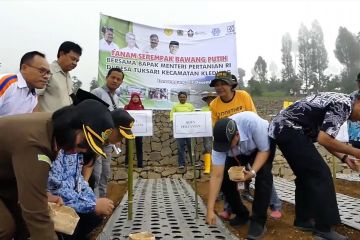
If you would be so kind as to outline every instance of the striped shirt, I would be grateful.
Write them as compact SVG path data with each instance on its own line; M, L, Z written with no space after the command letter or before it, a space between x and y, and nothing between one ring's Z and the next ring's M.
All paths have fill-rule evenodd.
M28 113L32 112L37 104L37 97L34 89L29 89L25 80L21 73L16 74L18 75L12 74L8 74L0 75L0 117L2 116L19 114Z

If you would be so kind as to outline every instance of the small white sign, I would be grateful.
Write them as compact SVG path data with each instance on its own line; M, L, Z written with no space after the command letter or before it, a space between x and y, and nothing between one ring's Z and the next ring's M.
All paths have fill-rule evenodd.
M174 138L181 138L202 137L207 137L212 136L212 131L211 112L178 112L173 114L173 130Z
M152 110L127 110L127 111L135 120L132 130L135 136L152 136L153 134L153 123L152 118L153 114Z

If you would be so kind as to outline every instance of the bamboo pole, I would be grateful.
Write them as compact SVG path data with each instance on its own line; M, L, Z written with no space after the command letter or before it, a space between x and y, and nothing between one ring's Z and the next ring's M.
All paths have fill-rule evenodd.
M133 169L134 143L134 139L132 139L126 141L127 145L126 147L128 151L127 150L128 160L128 220L132 220L133 206Z
M190 158L190 162L192 162L194 175L194 181L195 199L195 219L198 219L198 194L197 185L196 168L195 164L196 158L195 148L191 147L196 145L195 139L191 139L191 144L189 154ZM192 143L195 142L195 144Z
M334 155L332 155L332 175L334 182L336 179L336 160Z

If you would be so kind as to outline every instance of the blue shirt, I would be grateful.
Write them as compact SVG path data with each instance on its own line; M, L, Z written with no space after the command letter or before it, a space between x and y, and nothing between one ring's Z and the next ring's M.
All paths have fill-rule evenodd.
M256 151L269 151L270 147L270 144L268 136L268 129L269 123L265 120L258 116L256 113L252 112L245 111L233 115L229 117L231 119L235 121L240 135L240 140L237 146L231 150L227 152L222 152L212 151L212 163L215 165L224 165L227 156L231 156L236 155L250 155Z
M48 190L54 195L60 196L63 200L65 205L74 208L76 212L81 213L90 213L95 211L96 201L96 197L93 191L89 186L82 176L83 158L83 154L64 154L64 150L61 150L58 155L56 159L52 164L51 169L49 173L48 184Z
M350 121L349 119L348 124L348 128L349 140L351 141L360 142L360 121ZM359 91L355 91L349 95L351 96L352 97L360 92Z

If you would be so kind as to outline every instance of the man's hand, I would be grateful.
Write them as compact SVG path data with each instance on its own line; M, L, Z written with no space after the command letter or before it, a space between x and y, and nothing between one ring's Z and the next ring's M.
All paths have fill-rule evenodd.
M48 200L48 202L56 203L57 206L61 206L65 204L64 203L61 197L60 196L56 196L49 192L47 192Z
M250 171L244 170L244 178L241 180L239 180L244 182L250 180L254 177L254 174Z
M360 161L360 159L353 158L352 156L348 156L345 160L345 162L349 167L350 168L355 171L358 171L357 167L355 163L355 161Z
M216 225L216 215L214 211L212 210L208 211L210 210L207 211L206 219L206 223L210 225Z
M113 201L107 198L98 198L96 202L95 211L96 214L99 215L103 215L108 216L112 214L114 207Z

